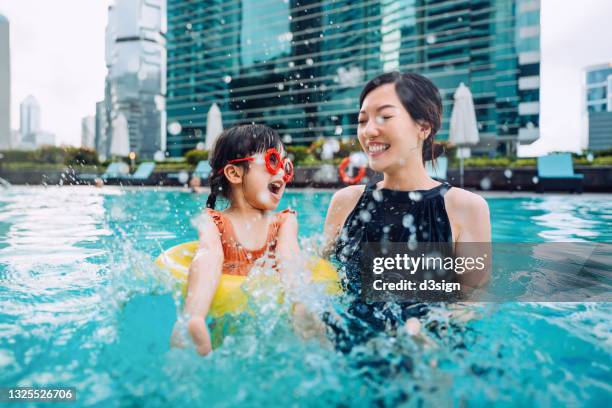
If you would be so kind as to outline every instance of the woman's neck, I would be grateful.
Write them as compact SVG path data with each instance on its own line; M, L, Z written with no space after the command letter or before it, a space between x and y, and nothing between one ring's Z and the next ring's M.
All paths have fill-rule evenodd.
M383 173L384 176L382 182L379 183L379 187L384 188L403 191L426 190L433 188L439 185L440 183L432 179L427 173L423 165L415 160L409 160L407 164L402 166L396 166Z

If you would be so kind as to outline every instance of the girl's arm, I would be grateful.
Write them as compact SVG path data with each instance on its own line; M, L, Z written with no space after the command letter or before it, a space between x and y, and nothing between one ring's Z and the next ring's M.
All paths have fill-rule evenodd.
M292 212L288 212L283 215L284 219L279 229L276 250L277 259L280 261L281 265L287 265L288 262L298 258L300 254L300 250L297 237L298 235L298 224L296 215Z
M203 214L200 218L201 222L198 226L199 236L199 246L189 269L187 293L183 314L187 319L187 330L193 341L199 354L205 355L212 351L210 336L205 320L220 280L224 259L223 250L217 227L208 214ZM173 335L172 346L182 346L177 333L179 329L176 324Z

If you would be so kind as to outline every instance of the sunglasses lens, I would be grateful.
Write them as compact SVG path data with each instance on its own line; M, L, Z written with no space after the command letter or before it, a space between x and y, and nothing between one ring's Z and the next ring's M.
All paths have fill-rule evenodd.
M269 163L272 168L277 169L279 165L279 161L280 159L277 153L274 153L269 155Z
M292 162L289 160L285 160L283 168L284 169L285 177L284 177L286 181L291 180L293 176L293 171L294 171Z

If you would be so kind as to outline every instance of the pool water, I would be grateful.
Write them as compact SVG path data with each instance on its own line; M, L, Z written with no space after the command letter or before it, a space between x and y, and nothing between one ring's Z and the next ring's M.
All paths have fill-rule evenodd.
M426 347L406 337L384 339L375 352L388 362L383 368L360 364L368 350L358 350L359 356L340 354L316 341L297 338L285 316L283 306L259 308L256 317L241 317L240 329L226 336L221 347L206 358L197 358L191 349L169 349L169 337L177 315L178 297L174 288L151 263L162 249L197 238L192 220L205 205L206 197L173 190L72 187L17 187L0 191L0 386L77 386L77 406L161 406L191 404L201 406L326 405L347 406L398 405L415 406L482 405L494 403L504 406L609 406L612 401L612 308L610 303L511 303L474 306L475 319L452 325L443 309L433 309L427 321L447 328ZM612 242L612 204L607 196L548 196L489 198L494 242L534 242L571 241ZM288 192L279 208L290 206L298 211L301 245L308 251L320 235L331 192ZM399 355L410 355L411 369L400 368Z

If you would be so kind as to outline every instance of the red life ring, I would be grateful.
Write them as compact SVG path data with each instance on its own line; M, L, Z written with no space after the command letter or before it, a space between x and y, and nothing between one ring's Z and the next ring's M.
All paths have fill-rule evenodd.
M338 167L339 174L342 181L346 184L355 184L362 180L366 174L366 167L360 167L356 176L351 177L346 174L346 169L350 163L350 158L346 157L341 162Z

